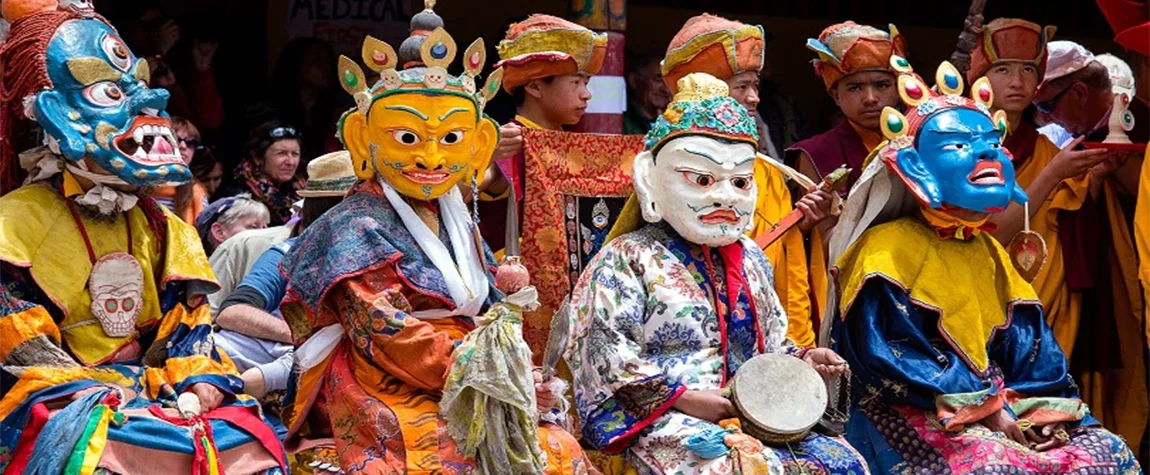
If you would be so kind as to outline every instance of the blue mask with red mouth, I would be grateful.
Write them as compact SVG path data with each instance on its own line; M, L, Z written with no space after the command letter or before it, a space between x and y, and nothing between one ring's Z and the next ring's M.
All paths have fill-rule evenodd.
M135 57L111 27L96 19L74 19L61 24L49 43L46 54L47 71L54 87L36 93L34 100L35 119L67 159L78 162L86 158L108 173L135 187L175 185L189 182L193 175L182 160L166 109L169 96L167 90L148 88L149 70L146 61Z
M931 207L938 208L944 205L974 211L992 213L1004 211L1012 200L1024 204L1027 200L1025 192L1017 183L1011 160L1002 144L1002 133L987 115L977 110L964 108L944 109L927 119L921 126L915 138L916 145L898 150L896 161L904 179L911 181L922 191Z
M1003 138L1009 127L1005 112L1001 110L991 113L989 108L993 103L993 91L987 78L979 78L971 85L969 98L962 95L964 88L959 71L948 62L943 62L936 71L936 87L930 89L904 58L892 55L891 66L898 74L898 90L906 109L906 115L890 106L883 109L880 127L888 141L874 152L903 182L922 205L931 208L963 209L980 213L994 213L1004 211L1012 201L1025 205L1028 199L1024 190L1017 184L1010 154L1002 144Z

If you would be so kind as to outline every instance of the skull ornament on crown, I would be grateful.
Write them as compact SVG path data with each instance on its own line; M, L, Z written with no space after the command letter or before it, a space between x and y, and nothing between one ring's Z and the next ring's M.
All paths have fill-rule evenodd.
M467 48L463 56L464 73L457 78L446 71L456 55L456 44L450 35L441 27L431 32L423 42L420 50L422 66L397 71L398 57L392 46L372 37L366 39L362 49L362 59L369 69L379 73L380 79L370 86L362 69L352 60L344 56L339 59L339 79L345 90L354 97L357 107L345 113L339 121L338 134L351 155L357 177L367 180L378 177L403 195L420 200L432 200L444 195L463 179L486 169L499 138L497 124L482 113L485 103L499 91L503 69L492 71L483 87L477 90L475 79L484 67L486 50L482 39L478 39Z
M948 62L942 62L936 73L937 92L928 87L903 57L891 56L891 65L898 73L898 91L908 110L905 116L894 108L886 107L882 112L880 125L887 142L875 152L901 180L923 206L934 209L958 209L984 213L1004 211L1012 200L1021 204L1027 201L1026 193L1016 182L1010 154L1001 144L1009 128L1004 110L990 113L993 95L989 80L983 77L976 80L971 87L971 98L963 96L963 80L956 68Z
M191 173L179 154L178 145L165 109L169 96L166 90L149 88L146 83L150 76L148 63L131 52L115 30L85 2L57 2L53 0L3 0L3 17L11 23L9 35L0 48L0 63L5 65L0 96L4 103L4 125L0 133L5 191L18 185L15 147L39 144L16 144L12 142L28 136L28 124L23 117L36 122L44 132L43 141L53 153L64 158L68 170L98 183L136 187L181 184L191 180Z
M741 105L730 96L726 83L705 73L694 73L680 79L674 99L646 136L646 150L635 157L633 175L634 184L644 219L652 224L663 220L685 239L700 245L718 247L735 243L751 225L757 195L754 174L758 136L755 122Z
M125 253L112 253L101 258L94 264L89 279L89 291L91 298L91 310L107 335L118 338L129 336L135 328L136 321L141 311L143 284L141 267L133 257Z
M1109 133L1103 142L1112 143L1132 143L1126 133L1134 129L1135 119L1133 113L1129 111L1129 107L1136 90L1135 77L1131 68L1125 61L1111 54L1098 55L1095 59L1108 68L1114 95L1114 101L1108 125Z

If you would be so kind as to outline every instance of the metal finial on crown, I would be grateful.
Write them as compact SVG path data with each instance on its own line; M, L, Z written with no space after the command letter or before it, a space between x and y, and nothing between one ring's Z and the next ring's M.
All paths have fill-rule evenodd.
M459 93L475 100L480 110L498 92L502 78L502 68L492 71L482 89L476 89L476 79L481 72L486 61L486 49L482 39L477 39L466 49L463 57L464 73L455 78L447 72L447 68L455 58L457 51L455 40L441 27L431 32L421 46L422 74L418 74L419 69L411 69L400 75L398 57L394 48L382 41L370 36L366 38L361 51L362 59L369 69L379 73L380 79L373 85L368 85L363 71L355 61L345 56L341 56L338 65L340 82L344 89L355 98L359 111L366 114L374 99L406 90L415 93L434 91L445 91ZM427 0L424 5L434 6L434 0Z

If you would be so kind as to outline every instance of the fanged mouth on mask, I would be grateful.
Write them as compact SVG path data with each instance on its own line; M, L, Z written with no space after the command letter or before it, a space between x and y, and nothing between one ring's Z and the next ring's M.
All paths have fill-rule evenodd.
M141 115L136 117L130 124L127 130L115 137L113 141L116 149L122 154L141 164L151 166L183 163L178 146L178 142L171 128L169 119L158 115L159 111L155 109L144 109Z

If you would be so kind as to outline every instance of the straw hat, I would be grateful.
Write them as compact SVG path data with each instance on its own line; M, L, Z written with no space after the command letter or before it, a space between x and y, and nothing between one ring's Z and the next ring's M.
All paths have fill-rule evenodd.
M356 180L349 152L345 150L323 155L311 161L306 168L308 177L304 188L298 192L300 196L306 198L333 197L343 197Z

